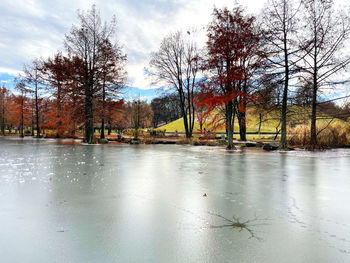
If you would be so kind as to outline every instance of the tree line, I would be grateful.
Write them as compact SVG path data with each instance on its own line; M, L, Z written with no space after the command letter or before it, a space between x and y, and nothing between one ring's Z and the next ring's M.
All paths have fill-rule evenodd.
M280 113L281 149L287 149L287 133L289 107L295 102L306 99L311 111L309 116L311 128L309 145L312 149L317 146L317 133L316 129L317 113L323 102L320 95L328 89L336 90L338 86L346 84L349 80L348 76L344 75L350 62L350 57L346 48L349 39L350 23L347 13L341 10L336 11L332 0L308 0L304 1L276 0L268 0L259 17L248 15L242 7L236 6L231 10L214 8L211 21L207 27L207 40L203 49L199 49L191 37L192 32L174 32L164 38L158 50L152 53L149 72L154 78L175 91L178 97L187 137L192 136L196 108L203 107L209 112L220 114L219 118L211 118L216 121L222 120L226 128L229 149L233 148L233 130L235 118L239 121L240 140L246 140L246 110L248 104L257 106L260 110L278 109Z
M20 116L20 132L23 137L24 126L28 124L28 115L34 115L31 121L35 128L37 137L41 137L41 129L56 129L56 137L74 136L75 131L79 129L84 130L84 140L88 143L94 143L94 121L98 120L101 124L101 138L104 138L104 131L106 126L110 130L113 123L119 118L118 113L122 108L123 101L119 99L118 92L125 86L126 76L125 66L127 58L117 41L115 16L109 23L102 22L99 13L94 4L88 12L78 11L79 25L73 25L69 33L65 35L64 43L65 47L65 52L58 52L53 56L46 59L36 59L31 63L24 66L23 73L16 78L16 89L20 96L7 96L9 101L18 101L17 105L13 107L9 104L8 111L14 113L14 107L20 108L16 111ZM9 121L9 127L14 122Z
M57 137L73 136L78 129L84 131L84 142L95 143L94 131L96 124L101 131L101 138L105 137L105 128L110 133L112 128L124 129L128 127L138 128L152 125L156 127L182 117L187 138L193 137L195 121L200 122L201 131L205 122L210 122L214 130L219 124L225 125L229 149L233 149L234 122L238 121L240 140L247 140L247 107L254 106L259 115L260 125L267 113L274 110L279 112L280 127L276 133L281 135L280 149L287 149L287 128L293 104L309 107L308 115L311 134L308 144L312 148L317 147L317 120L319 111L337 112L342 119L348 116L347 108L339 109L321 96L331 89L336 92L337 88L348 83L347 71L350 58L346 46L349 40L350 20L344 10L336 10L332 0L268 0L258 17L249 14L238 4L231 10L227 8L214 8L211 19L206 28L207 39L202 48L197 41L195 30L173 32L164 37L158 49L151 53L147 74L157 83L167 87L167 94L154 99L150 104L137 100L128 103L120 99L120 93L126 86L127 74L125 68L127 57L118 43L115 17L109 23L103 22L94 4L90 10L78 12L79 24L72 27L65 37L65 50L47 59L37 59L24 67L23 74L16 78L17 96L2 88L0 120L3 134L6 122L8 129L17 126L22 134L25 126L34 127L39 138L44 128L54 130Z

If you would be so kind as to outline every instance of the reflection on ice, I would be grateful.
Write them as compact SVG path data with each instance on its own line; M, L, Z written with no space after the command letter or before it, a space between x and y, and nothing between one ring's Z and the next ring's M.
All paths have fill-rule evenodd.
M0 253L0 262L26 262L28 258L36 262L229 262L233 259L238 262L348 262L350 258L350 210L347 205L350 201L350 151L346 149L317 152L298 151L269 153L248 149L228 153L222 148L169 145L110 146L88 147L69 141L37 140L0 139L0 223L1 227L0 246L5 253Z

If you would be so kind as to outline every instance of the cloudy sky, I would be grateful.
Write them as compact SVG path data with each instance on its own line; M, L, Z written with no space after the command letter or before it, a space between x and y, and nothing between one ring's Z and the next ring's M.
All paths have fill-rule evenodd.
M28 63L33 59L39 57L47 58L58 50L63 50L63 44L64 34L69 32L71 25L77 23L76 9L87 10L95 3L100 12L103 20L109 21L113 15L116 15L118 23L118 39L128 56L128 64L127 69L129 77L128 85L136 88L137 92L149 97L155 92L151 90L143 91L154 88L144 74L144 68L148 66L150 52L156 51L162 38L171 31L180 30L187 30L191 28L197 28L199 35L205 36L204 28L208 24L213 7L234 7L235 0L97 0L0 0L0 82L6 83L22 69L23 63ZM245 7L249 13L258 14L264 4L264 0L239 0L238 3ZM350 3L350 0L336 0L337 4Z

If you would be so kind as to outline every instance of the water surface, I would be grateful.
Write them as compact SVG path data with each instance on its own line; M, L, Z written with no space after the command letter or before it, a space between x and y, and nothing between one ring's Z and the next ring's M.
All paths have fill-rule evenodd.
M313 153L308 152L268 153L255 150L229 153L219 148L170 145L141 145L137 146L121 145L117 146L105 145L92 146L70 145L70 141L65 141L7 138L0 138L0 262L100 262L300 262L350 262L350 150L337 150ZM248 220L248 229L233 228L226 219L239 218L240 222Z

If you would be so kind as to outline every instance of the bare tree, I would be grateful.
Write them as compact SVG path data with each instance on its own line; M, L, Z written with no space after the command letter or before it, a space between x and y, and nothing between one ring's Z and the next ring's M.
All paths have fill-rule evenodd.
M259 119L258 126L258 132L260 135L262 123L272 119L276 120L280 120L280 115L277 110L279 106L279 102L281 82L280 78L275 78L275 74L265 74L260 78L259 78L255 86L254 95L258 99L254 101L254 110L256 114L258 114ZM279 130L277 128L276 134L279 134ZM278 128L280 125L278 123Z
M170 122L175 120L181 117L182 116L181 111L181 109L179 101L177 94L168 94L152 99L151 104L150 104L154 113L152 122L154 127L156 128L160 124L162 124ZM197 106L196 113L198 108Z
M148 105L146 101L142 101L140 98L138 98L129 103L126 113L128 120L129 118L130 125L134 130L134 139L138 140L139 130L141 128L143 128L151 126L153 116L153 112L151 106Z
M19 77L15 79L15 83L16 83L15 89L19 91L20 93L20 95L18 96L20 108L20 131L20 137L24 138L24 122L26 106L27 99L26 94L27 94L29 90L27 86L26 88L25 81L20 77Z
M195 92L197 74L199 70L199 65L198 60L199 56L197 47L194 41L192 41L189 37L185 37L181 32L177 32L171 34L164 38L158 51L151 54L150 66L152 71L150 74L155 77L156 81L162 82L170 88L175 89L179 98L186 135L187 138L193 137L192 136L195 118L194 91ZM189 31L188 34L192 34Z
M281 134L280 149L287 149L287 110L288 94L291 76L293 75L296 63L299 59L295 56L300 50L295 39L299 21L297 17L300 7L300 2L297 7L292 0L269 0L263 12L264 13L263 20L264 28L268 33L266 38L266 42L269 47L270 63L272 69L274 73L284 80L284 85L282 101L281 116Z
M39 121L40 119L39 104L40 100L39 96L39 92L41 88L42 83L42 79L40 75L40 70L38 69L39 65L39 61L38 60L34 60L31 64L27 65L24 65L24 75L23 80L28 87L28 91L33 94L34 98L35 118L36 137L39 138L41 137L40 125Z
M328 87L334 87L345 82L344 78L338 74L347 67L350 62L350 56L344 51L345 43L349 40L350 28L350 22L349 17L342 12L336 12L334 9L334 4L332 0L308 0L304 2L304 9L305 13L303 21L305 21L304 30L301 40L301 46L304 52L303 57L303 70L305 77L310 83L312 97L311 102L312 111L311 116L311 128L310 147L314 149L317 145L317 132L316 127L318 96L321 89Z

